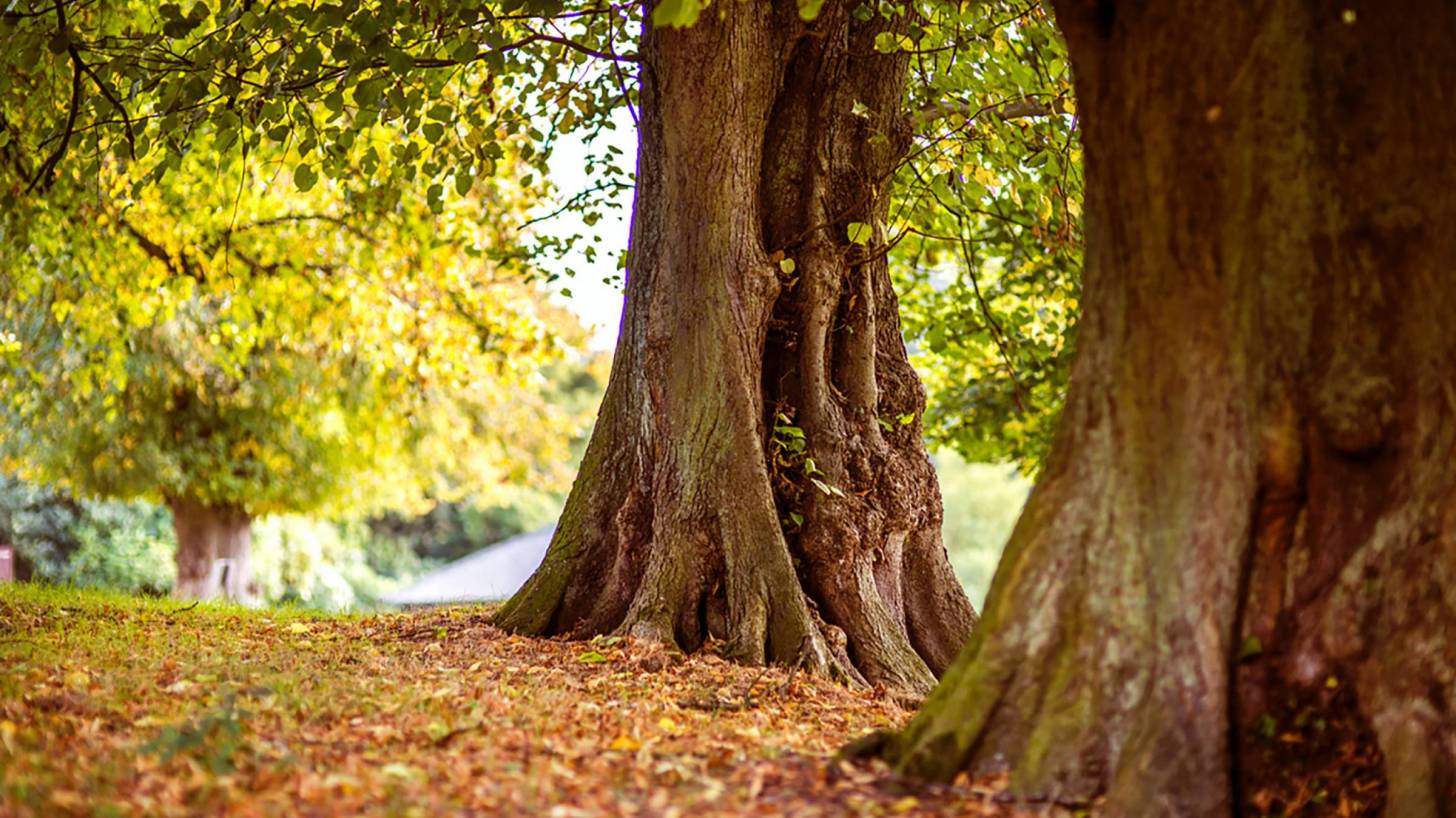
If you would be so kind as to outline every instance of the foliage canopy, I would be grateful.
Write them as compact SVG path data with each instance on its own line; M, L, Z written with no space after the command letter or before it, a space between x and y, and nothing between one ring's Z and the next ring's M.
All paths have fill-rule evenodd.
M7 203L7 244L54 210L58 220L76 217L82 201L123 212L154 195L185 203L201 165L249 168L306 197L326 189L344 214L377 225L399 220L413 197L438 218L478 193L481 181L507 177L526 197L548 195L544 163L566 133L590 139L612 126L613 109L635 109L637 24L690 25L703 13L732 13L692 0L637 4L508 0L486 4L454 0L372 0L360 3L248 2L241 0L171 4L25 0L0 17L6 90L0 91L0 195ZM854 2L853 15L912 15L906 35L882 37L874 47L914 55L907 106L916 141L910 157L889 180L898 201L887 234L900 282L904 327L933 396L926 429L973 459L1013 459L1033 470L1045 448L1062 395L1078 297L1081 175L1068 63L1048 12L1037 2L950 3L927 0L918 3ZM579 210L592 225L612 192L629 183L617 148L598 142L584 169L592 184L560 197L562 210ZM517 257L559 252L577 239L543 239L518 233ZM226 185L217 185L215 206L225 214ZM166 276L178 288L187 271L173 268ZM811 19L821 4L807 2L798 10Z

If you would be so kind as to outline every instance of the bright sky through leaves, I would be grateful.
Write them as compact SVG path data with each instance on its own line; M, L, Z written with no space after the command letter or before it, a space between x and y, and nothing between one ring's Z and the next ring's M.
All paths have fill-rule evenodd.
M542 267L562 275L552 286L557 292L568 291L571 297L558 296L561 303L576 314L592 333L591 348L608 352L614 348L619 328L622 305L622 272L616 265L627 245L633 190L620 190L612 199L621 209L608 210L595 225L588 226L579 210L569 210L537 224L535 229L543 235L562 237L580 233L590 242L592 236L600 236L595 261L588 261L580 248L575 248L559 259L541 259ZM592 186L596 182L584 169L589 148L577 132L564 136L554 149L549 165L550 180L557 191L550 201L543 203L532 216L541 216L557 208L573 195ZM609 145L617 147L627 159L625 164L632 166L636 152L636 128L626 111L618 111L614 118L618 128L601 131L596 144L598 151Z

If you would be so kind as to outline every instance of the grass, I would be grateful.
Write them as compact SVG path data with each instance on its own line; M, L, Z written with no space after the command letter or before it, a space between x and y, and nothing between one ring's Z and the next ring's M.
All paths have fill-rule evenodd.
M258 611L16 584L0 586L0 816L330 816L547 815L551 816L878 815L908 814L1011 815L986 786L925 787L897 780L881 768L830 768L829 757L842 743L872 729L896 726L910 715L891 695L847 688L782 669L761 670L731 664L708 653L688 658L660 646L609 638L586 642L529 639L505 634L487 624L484 609L464 607L405 614L330 616L287 610Z

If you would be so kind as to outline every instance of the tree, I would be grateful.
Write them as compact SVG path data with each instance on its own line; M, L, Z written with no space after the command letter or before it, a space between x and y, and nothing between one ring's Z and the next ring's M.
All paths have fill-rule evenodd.
M989 197L992 216L1024 225L997 238L998 246L1074 222L1064 186L1027 170L1070 144L1064 61L979 72L972 53L1011 67L1025 46L1047 39L1039 7L996 2L969 9L942 3L787 2L708 6L695 0L603 6L537 0L337 3L174 5L126 17L65 0L3 17L14 33L8 68L22 78L0 102L13 134L3 146L13 197L53 196L69 173L84 183L92 166L130 165L139 185L164 181L200 134L228 150L298 140L292 179L303 188L323 177L345 188L396 193L427 184L432 206L440 206L452 187L513 154L539 167L558 133L609 127L608 111L626 105L640 121L637 188L622 339L598 427L544 569L501 613L501 624L531 633L625 631L694 648L718 636L743 660L801 663L848 678L925 691L951 660L975 619L939 544L940 502L921 437L925 398L904 346L885 254L911 231L890 204L897 190L964 205L950 234L916 234L963 248L981 224L974 205ZM941 147L985 138L988 158L1012 163L968 183ZM358 135L383 122L412 137L355 162L348 158ZM589 165L607 188L621 184L616 160L606 151ZM911 65L925 88L935 90L905 107ZM1047 118L1046 128L996 128L1028 117ZM50 90L51 107L25 106L38 89ZM590 209L590 195L562 205ZM135 88L124 101L108 89ZM626 29L641 18L640 40Z
M544 565L497 618L507 628L534 633L614 630L694 648L712 635L727 641L730 653L747 661L796 663L909 689L926 689L967 636L975 617L951 570L940 541L940 499L920 435L924 396L906 354L883 250L888 203L884 185L908 146L909 132L903 106L908 54L876 52L876 37L904 32L907 17L852 16L849 4L826 3L810 23L791 5L761 3L701 12L690 3L680 19L664 3L642 35L638 173L621 340L596 430Z
M1269 778L1315 758L1351 764L1376 784L1367 815L1379 811L1380 778L1389 778L1383 814L1412 818L1450 814L1456 770L1451 703L1453 602L1456 408L1449 316L1456 304L1453 174L1446 147L1456 135L1456 113L1443 100L1456 72L1456 7L1416 1L1396 10L1304 4L1065 2L1057 9L1075 69L1087 162L1087 251L1084 310L1068 403L1048 462L997 573L980 628L916 719L884 748L901 770L935 778L1009 768L1014 791L1073 800L1105 792L1107 815L1226 816L1269 812ZM1311 781L1337 807L1353 771L1317 770Z
M364 512L489 493L509 483L554 487L567 476L548 464L562 460L577 419L546 404L539 367L559 359L574 329L502 255L484 251L509 245L514 208L492 179L472 179L477 195L497 205L497 219L479 226L460 221L459 207L433 208L424 196L402 197L378 213L324 185L303 192L272 180L287 151L252 153L253 164L192 156L178 164L174 184L135 195L115 192L62 209L34 208L0 249L13 276L0 285L0 311L15 348L0 375L7 397L0 455L22 472L94 495L159 499L169 507L178 542L176 595L250 598L249 533L253 516L288 511ZM356 149L389 142L389 134L377 128ZM91 220L89 232L74 229L77 216Z

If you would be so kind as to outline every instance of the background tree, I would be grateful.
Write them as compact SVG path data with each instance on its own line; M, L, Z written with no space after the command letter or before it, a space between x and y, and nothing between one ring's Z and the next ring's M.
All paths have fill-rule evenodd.
M3 453L25 473L100 496L159 498L170 507L178 542L176 593L186 596L215 594L214 560L231 560L228 594L247 597L250 518L283 511L368 511L491 492L509 483L553 487L565 480L565 447L580 416L548 404L541 369L581 335L559 309L544 306L539 293L497 248L510 246L512 213L521 210L495 179L472 179L473 198L436 208L429 196L397 198L385 208L341 196L330 184L299 190L277 171L290 155L276 148L240 160L187 158L169 185L129 193L125 172L103 172L107 196L61 209L35 208L3 251L14 276L0 286L0 302L15 348L3 377L8 395ZM488 223L461 220L461 209L490 201L497 218ZM367 133L370 143L389 144L387 128ZM76 231L76 217L91 218L93 229Z
M1453 600L1456 415L1449 316L1456 306L1453 169L1445 148L1456 135L1456 112L1439 104L1456 72L1456 8L1441 2L1408 2L1397 11L1372 5L1080 2L1059 3L1086 122L1088 245L1085 305L1069 400L1050 458L996 576L981 627L916 720L887 749L902 770L935 777L1008 768L1017 793L1067 798L1105 793L1108 815L1224 816L1271 810L1279 778L1294 775L1341 809L1413 818L1450 814L1456 770L1451 704Z

